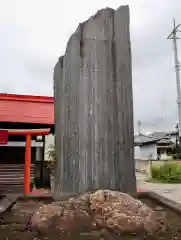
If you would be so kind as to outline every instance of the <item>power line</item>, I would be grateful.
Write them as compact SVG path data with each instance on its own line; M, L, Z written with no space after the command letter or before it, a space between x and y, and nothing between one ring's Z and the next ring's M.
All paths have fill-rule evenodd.
M181 25L179 23L176 27L175 20L174 18L173 20L173 29L169 36L168 35L167 39L172 39L173 41L174 52L175 66L176 79L177 91L177 95L178 113L178 119L179 137L180 142L181 140L181 96L180 79L180 64L178 58L177 40L178 39L177 34L177 32L181 32L179 29Z

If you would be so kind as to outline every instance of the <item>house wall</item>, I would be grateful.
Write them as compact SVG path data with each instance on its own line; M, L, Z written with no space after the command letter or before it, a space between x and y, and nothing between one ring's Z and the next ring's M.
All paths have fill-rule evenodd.
M176 143L176 135L171 135L173 136L170 136L171 141L174 143Z
M139 146L135 146L134 149L134 158L136 159L140 159L141 155L140 154L140 147Z
M156 160L157 160L157 149L156 144L149 144L151 145L139 146L135 146L134 151L135 149L134 155L135 153L135 159L145 160L149 160L150 155L151 157L151 159Z
M156 144L151 144L146 146L141 146L140 149L140 155L142 160L149 160L151 155L151 159L156 160L157 158L157 149Z

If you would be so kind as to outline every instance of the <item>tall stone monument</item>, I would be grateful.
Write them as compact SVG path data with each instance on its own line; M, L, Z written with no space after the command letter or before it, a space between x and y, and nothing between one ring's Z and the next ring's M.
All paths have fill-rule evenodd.
M55 171L55 187L53 192L56 199L72 196L75 194L94 189L106 189L119 190L130 193L135 193L136 189L136 182L135 177L133 143L134 139L133 134L133 106L132 83L132 69L130 36L129 27L130 23L128 6L122 6L116 10L108 8L99 11L85 22L80 24L75 32L69 39L66 50L65 55L60 58L54 69L55 116L55 148L57 156L57 161Z

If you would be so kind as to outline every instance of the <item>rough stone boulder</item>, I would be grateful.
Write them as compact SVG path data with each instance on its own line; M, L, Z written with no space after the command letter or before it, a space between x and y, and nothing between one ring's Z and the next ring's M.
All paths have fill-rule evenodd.
M72 208L66 204L61 206L57 204L47 204L49 205L45 205L41 206L39 210L35 212L31 219L31 228L36 231L40 233L46 233L53 232L62 233L88 231L93 228L92 227L92 222L91 217L87 212L80 209L76 209Z
M70 199L65 203L57 203L44 205L36 212L34 214L31 219L31 223L32 229L42 233L51 230L60 234L64 233L83 232L88 232L94 230L99 230L103 229L117 234L126 233L147 233L153 235L157 234L159 231L164 230L166 220L158 215L159 214L138 200L125 193L107 190L99 190L94 192L82 194Z
M90 195L90 207L94 214L94 218L95 222L100 224L100 226L109 228L115 232L121 233L124 232L131 233L146 232L150 234L155 235L159 231L163 229L165 225L165 220L161 217L159 217L157 213L147 206L140 201L136 199L125 193L107 190L100 190Z

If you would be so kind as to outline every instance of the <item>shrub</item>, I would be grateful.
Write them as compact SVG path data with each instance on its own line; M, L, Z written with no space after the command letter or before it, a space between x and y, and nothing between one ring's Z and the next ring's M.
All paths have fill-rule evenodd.
M152 174L152 178L155 179L159 179L160 178L159 175L160 170L159 172L160 166L159 164L155 164L153 165L152 166L152 170L151 168Z
M55 147L52 143L52 145L49 145L48 150L49 162L48 160L47 169L48 167L51 171L52 172L54 170L56 162L56 156Z
M55 147L52 143L50 146L49 144L48 151L48 155L50 159L50 160L55 161L56 159Z
M162 165L156 164L153 165L151 170L152 172L152 178L161 182L170 183L181 183L181 164L177 163L172 161L173 162L166 162L163 164Z

